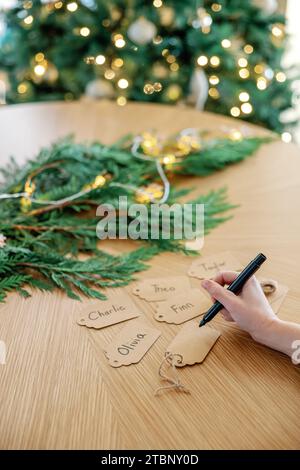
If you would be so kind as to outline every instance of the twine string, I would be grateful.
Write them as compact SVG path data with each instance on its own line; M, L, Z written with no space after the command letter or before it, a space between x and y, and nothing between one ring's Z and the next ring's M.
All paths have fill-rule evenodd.
M159 376L161 380L167 382L167 385L163 385L157 388L155 392L156 397L160 392L172 389L185 393L190 394L190 392L188 388L180 382L177 372L175 362L175 356L179 357L182 363L182 356L177 354L170 353L166 353L165 357L163 359L160 364L158 372ZM166 362L172 369L173 377L170 376L163 372L163 368Z

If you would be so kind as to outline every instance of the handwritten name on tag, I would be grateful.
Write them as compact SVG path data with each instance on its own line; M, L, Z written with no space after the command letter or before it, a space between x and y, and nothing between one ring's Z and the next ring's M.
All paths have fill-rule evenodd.
M149 326L141 321L133 321L125 327L121 331L111 343L105 347L104 352L111 366L116 367L138 363L159 337L162 333L160 331Z
M206 257L201 257L196 259L191 265L188 271L188 275L200 279L205 279L214 277L218 272L230 270L231 271L239 271L243 269L241 263L229 252L224 252Z
M172 355L172 363L177 367L182 367L186 365L192 365L198 363L202 363L216 342L220 335L218 331L208 326L199 327L199 326L195 321L185 324L167 348L166 355Z
M156 320L169 323L180 324L205 313L213 303L208 296L200 289L190 289L184 293L181 293L156 305L156 311L154 316Z
M187 277L183 276L173 276L171 277L146 279L138 283L132 292L135 295L139 296L139 297L148 301L160 301L165 300L171 296L180 292L184 292L185 290L190 288L189 281Z
M81 311L77 319L77 323L86 327L99 329L133 318L138 317L140 314L137 307L128 295L124 291L115 295L114 298L110 298L105 301L93 301L88 303Z

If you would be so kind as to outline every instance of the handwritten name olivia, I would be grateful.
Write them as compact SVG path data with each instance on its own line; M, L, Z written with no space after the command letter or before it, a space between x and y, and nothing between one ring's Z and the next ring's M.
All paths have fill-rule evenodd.
M137 322L131 322L126 326L124 328L110 344L105 347L104 351L109 363L113 367L119 367L123 365L130 365L139 362L146 353L158 338L161 332L149 326L139 319Z
M117 350L122 356L127 355L131 352L129 351L134 351L136 348L147 335L145 334L138 333L134 339L128 343L126 344L120 344L122 345L118 347Z

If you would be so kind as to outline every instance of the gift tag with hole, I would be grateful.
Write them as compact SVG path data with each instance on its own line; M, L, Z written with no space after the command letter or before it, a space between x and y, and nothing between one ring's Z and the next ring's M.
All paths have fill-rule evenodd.
M156 320L169 323L180 324L205 313L209 309L212 304L211 299L201 289L190 289L171 298L156 305L156 311L154 316Z
M202 363L220 336L220 332L209 326L204 326L200 327L195 321L185 324L167 348L166 355L171 355L172 363L177 367L182 367L186 365L192 365L198 363Z
M98 300L87 303L81 310L76 322L80 325L83 325L89 328L94 328L99 329L140 316L140 313L137 307L125 291L123 291L110 297L105 301Z
M276 281L272 279L260 278L258 279L267 299L269 302L273 310L276 315L278 313L280 308L286 297L289 289L286 285L280 284Z
M273 311L277 314L279 312L280 308L286 297L289 289L287 286L279 284L277 290L271 294L267 296L267 298L272 307Z
M165 300L171 296L184 291L190 288L189 281L186 276L171 276L173 277L156 278L146 279L138 283L132 292L135 295L139 296L139 297L148 301L160 301Z
M258 278L259 282L266 297L268 297L272 294L278 289L278 282L272 279L260 278Z
M228 251L209 256L197 258L191 265L188 271L188 275L200 279L206 279L214 277L218 272L223 271L239 271L243 269L241 263Z
M104 348L104 353L112 367L118 367L138 363L160 336L161 332L141 321L134 321L124 327L111 343Z

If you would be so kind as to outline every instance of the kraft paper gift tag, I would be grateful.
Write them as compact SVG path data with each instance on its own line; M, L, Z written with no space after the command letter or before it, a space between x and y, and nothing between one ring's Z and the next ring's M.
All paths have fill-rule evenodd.
M186 365L192 365L198 363L202 363L216 342L220 335L218 331L208 326L199 327L198 323L194 322L190 322L185 325L182 328L167 348L166 352L166 356L172 357L172 363L177 367L182 367Z
M226 251L210 256L197 258L191 265L188 271L188 275L200 279L205 279L214 277L218 272L230 270L231 271L239 271L243 269L243 266L230 252Z
M138 317L140 314L137 307L125 291L114 295L114 298L110 298L105 301L93 301L86 304L80 313L77 319L77 324L87 326L85 327L99 329L133 318Z
M155 329L140 321L134 321L136 322L131 322L124 328L121 331L110 344L105 347L104 352L111 366L116 367L138 363L159 337L161 334L160 330Z
M170 277L146 279L138 283L134 289L133 289L132 293L137 296L148 301L160 301L165 300L171 296L180 292L184 292L186 290L190 288L189 281L187 277L183 276L174 276Z
M157 321L161 321L169 323L180 324L200 315L205 313L209 309L212 304L211 300L201 289L191 289L190 289L156 305L156 311L154 316Z
M195 322L190 322L185 325L182 328L167 348L164 359L162 361L159 367L158 374L161 380L167 384L156 388L155 395L159 395L161 391L174 390L186 393L190 393L189 389L183 384L181 382L177 373L176 368L203 362L219 337L220 333L212 328L205 326L201 327ZM165 365L168 365L170 370L168 373L163 370Z
M289 289L287 286L278 283L278 282L271 279L260 278L259 281L267 299L269 302L275 314L277 314L282 304L285 299Z

